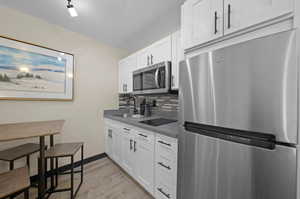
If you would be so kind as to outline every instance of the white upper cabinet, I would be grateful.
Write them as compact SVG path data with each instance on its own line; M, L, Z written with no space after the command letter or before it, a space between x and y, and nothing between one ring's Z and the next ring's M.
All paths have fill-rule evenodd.
M188 49L216 39L226 35L232 33L249 28L290 13L293 13L295 0L187 0L182 6L182 12L181 16L183 49Z
M183 60L184 60L184 51L181 44L181 35L180 31L178 31L172 34L172 78L171 83L172 89L178 89L179 87L179 62Z
M138 68L142 68L165 61L171 61L171 36L169 36L165 38L156 42L150 46L138 52Z
M181 44L180 31L177 32L166 37L139 51L132 55L126 58L122 59L119 63L119 93L130 93L133 91L133 87L132 72L135 70L149 66L159 63L169 61L167 62L172 62L172 89L178 89L178 62L184 58L184 52Z
M151 53L149 49L147 48L146 48L142 50L137 53L137 68L139 69L150 65L150 55Z
M171 36L169 36L155 43L151 46L151 52L150 56L151 64L155 64L166 61L171 61L171 51L172 53L171 44Z
M224 28L225 34L231 33L240 30L260 23L293 12L294 4L294 0L224 0L224 22L225 20Z
M133 85L132 72L137 69L137 55L135 54L132 55L124 59L119 62L119 93L129 93L133 91Z
M183 4L182 9L182 35L184 36L183 43L185 49L193 47L195 44L199 44L207 42L222 36L223 34L223 0L188 0Z

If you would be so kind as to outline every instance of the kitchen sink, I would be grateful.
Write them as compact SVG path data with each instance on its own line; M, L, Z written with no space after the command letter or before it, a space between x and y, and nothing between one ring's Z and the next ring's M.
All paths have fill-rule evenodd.
M156 119L152 119L141 121L139 122L145 124L152 126L159 126L175 122L177 122L177 120L168 119L164 118L154 118Z

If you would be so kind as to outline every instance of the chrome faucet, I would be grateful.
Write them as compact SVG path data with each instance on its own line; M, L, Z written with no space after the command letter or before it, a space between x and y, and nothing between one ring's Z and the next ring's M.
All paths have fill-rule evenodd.
M136 105L137 101L137 97L133 95L131 95L128 100L129 103L127 104L130 104L130 100L133 99L134 104L134 108L133 113L136 114L138 113L137 106L136 107L137 103Z

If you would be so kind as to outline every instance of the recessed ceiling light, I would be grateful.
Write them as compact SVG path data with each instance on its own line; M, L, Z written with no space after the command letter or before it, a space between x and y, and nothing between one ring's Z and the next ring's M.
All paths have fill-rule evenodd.
M71 3L71 0L67 0L68 2L67 8L68 8L69 13L71 16L72 17L77 17L78 15L78 14L75 8Z

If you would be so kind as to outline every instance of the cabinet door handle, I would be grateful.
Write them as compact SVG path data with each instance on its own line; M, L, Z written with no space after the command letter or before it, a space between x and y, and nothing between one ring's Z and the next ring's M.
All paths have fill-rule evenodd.
M171 167L169 166L167 166L161 162L158 162L159 165L169 170L171 170Z
M123 92L127 92L127 84L123 84Z
M176 86L175 85L174 78L175 80L174 75L172 75L171 82L172 87Z
M162 193L165 197L170 198L170 194L165 193L162 188L157 188L158 191Z
M130 139L130 152L133 148L132 144L133 140L131 139Z
M141 136L147 138L148 136L143 134L139 134L139 136Z
M153 65L153 55L151 53L151 65Z
M217 34L218 33L217 26L218 14L216 10L214 14L215 15L214 18L214 24L215 22L214 26L215 24L215 29L214 34Z
M164 142L160 140L158 142L164 145L171 146L171 144Z
M148 56L147 56L147 67L149 64L150 57Z
M108 131L108 137L112 138L112 130L110 128Z
M134 152L136 152L137 151L136 146L136 141L134 141Z
M231 8L231 4L228 4L228 29L232 28L231 27L231 11L232 13Z

